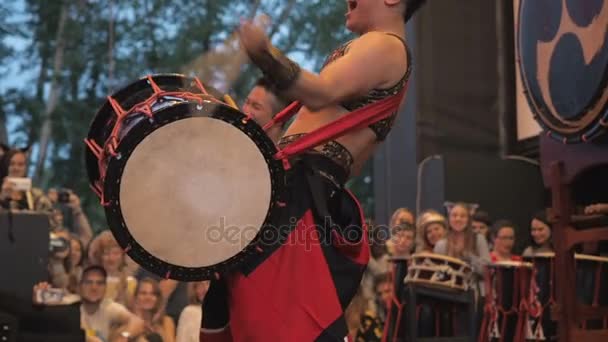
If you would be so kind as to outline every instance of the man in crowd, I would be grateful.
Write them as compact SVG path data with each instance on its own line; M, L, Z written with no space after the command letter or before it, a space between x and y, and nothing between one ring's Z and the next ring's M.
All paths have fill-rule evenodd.
M104 299L106 290L106 282L107 274L103 267L94 265L86 268L83 272L81 281L79 286L81 298L80 314L81 320L81 326L86 335L86 342L100 342L105 341L126 342L131 340L144 332L144 322L122 305L109 299ZM34 300L40 304L45 304L39 302L41 296L37 296L37 292L46 290L50 287L48 283L42 283L34 286Z
M271 91L270 83L264 78L260 78L256 83L256 85L252 88L243 105L243 112L249 115L261 126L263 126L269 122L278 113L287 106L287 102ZM283 133L281 125L274 125L266 132L273 142L277 143Z

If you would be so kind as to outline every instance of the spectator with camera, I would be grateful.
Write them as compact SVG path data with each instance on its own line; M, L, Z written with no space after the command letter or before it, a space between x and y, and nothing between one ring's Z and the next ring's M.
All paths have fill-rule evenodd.
M45 196L42 190L32 186L31 179L27 177L27 167L28 163L26 151L18 149L12 149L3 154L0 164L0 174L2 181L0 191L0 206L5 209L16 210L26 210L48 212L53 208L50 200Z
M53 206L53 210L61 213L62 220L59 224L71 233L77 235L81 241L83 245L87 245L90 241L93 235L89 221L81 206L80 198L71 190L67 189L57 189L51 188L48 192L48 197Z
M54 288L67 290L69 283L69 273L71 269L70 256L71 251L70 246L69 237L65 235L52 232L50 234L48 271L49 275L50 285Z
M109 299L105 298L107 272L100 266L92 265L83 270L82 280L80 282L79 287L81 298L81 326L86 335L86 342L105 342L109 341L122 342L127 342L140 335L144 332L144 322L139 318L127 310L124 306ZM49 289L49 283L39 283L34 288L34 302L37 304L45 304L44 295L39 295Z

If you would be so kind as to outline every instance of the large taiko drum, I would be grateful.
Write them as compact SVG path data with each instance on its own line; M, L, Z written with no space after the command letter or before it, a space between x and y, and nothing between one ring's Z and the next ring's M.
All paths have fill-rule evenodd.
M521 0L518 10L517 43L517 54L522 82L528 102L536 119L542 127L546 134L564 143L578 143L590 141L606 141L608 129L608 29L608 1Z
M218 93L205 86L197 79L174 74L143 77L109 97L93 118L87 140L86 162L91 185L102 201L109 226L118 242L133 260L146 269L164 277L185 281L205 280L229 271L246 260L248 255L255 253L263 233L276 220L284 181L284 170L281 161L273 158L276 148L260 126L232 106Z

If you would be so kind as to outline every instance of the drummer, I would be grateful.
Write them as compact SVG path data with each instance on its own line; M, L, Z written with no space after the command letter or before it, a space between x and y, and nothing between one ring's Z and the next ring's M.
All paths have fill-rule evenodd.
M287 101L272 91L271 84L267 78L262 77L258 79L254 87L252 88L244 102L242 109L244 113L250 116L261 126L265 125L278 113L287 106ZM267 130L266 132L273 142L277 143L284 132L281 125L274 125Z
M554 251L552 243L552 231L550 223L547 218L545 211L544 210L535 214L531 221L530 227L531 245L526 248L522 254L525 257L530 257L540 253L553 253Z
M493 242L493 248L490 254L492 262L507 261L520 261L522 260L521 256L515 255L512 252L515 242L515 226L512 222L505 220L497 220L492 227L491 234Z
M262 29L245 20L239 29L240 40L252 62L271 80L272 86L284 96L302 105L279 144L286 173L283 196L286 200L277 204L283 213L278 227L287 229L291 236L317 239L314 244L288 243L277 238L270 241L235 272L222 279L212 281L203 305L204 314L201 331L202 339L220 341L342 341L349 334L344 319L344 311L356 293L369 258L369 248L360 205L344 187L352 174L356 174L386 138L392 128L405 93L412 67L411 55L405 39L405 24L425 1L421 0L352 0L347 2L346 27L359 37L337 48L329 57L320 73L316 74L304 70L275 47ZM321 144L315 148L288 160L288 156L306 150L306 141ZM376 117L375 122L363 127L359 125L368 115ZM334 122L330 133L318 129ZM342 118L357 120L336 121Z

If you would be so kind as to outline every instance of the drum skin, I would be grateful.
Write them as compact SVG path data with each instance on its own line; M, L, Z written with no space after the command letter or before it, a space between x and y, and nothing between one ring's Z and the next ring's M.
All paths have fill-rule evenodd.
M600 141L605 142L608 129L608 0L521 0L518 11L517 44L517 58L520 68L520 74L528 102L536 119L542 127L546 134L563 143L580 143L592 141Z

